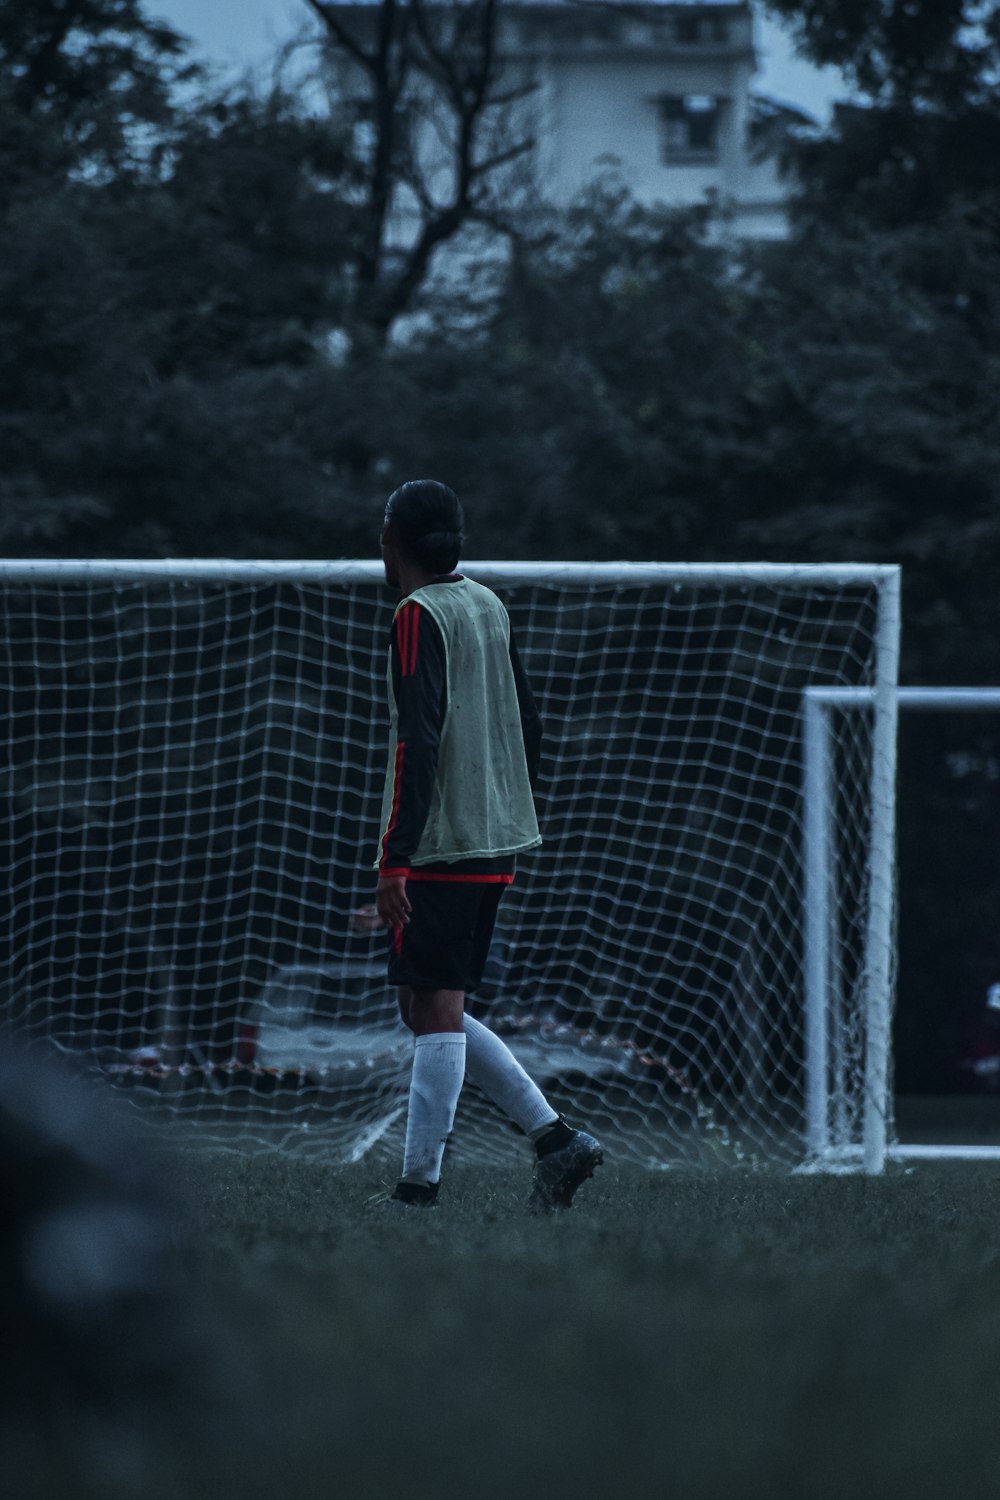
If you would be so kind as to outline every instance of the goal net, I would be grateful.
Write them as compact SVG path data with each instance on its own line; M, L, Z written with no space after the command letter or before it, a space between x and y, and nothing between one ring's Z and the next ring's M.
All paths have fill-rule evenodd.
M560 1109L606 1135L618 1153L653 1162L781 1160L859 1150L877 1171L886 1143L892 968L892 808L898 577L893 568L468 563L464 569L502 594L547 730L538 800L544 846L525 857L504 903L485 982L469 1007L503 1036ZM5 961L0 983L0 1024L70 1055L128 1095L147 1117L214 1143L321 1150L331 1161L399 1155L412 1046L383 977L386 939L354 914L370 902L387 739L384 664L392 602L375 563L3 563ZM467 1084L451 1150L482 1158L517 1151L515 1138ZM810 692L851 689L850 710L825 714L826 733L808 749Z

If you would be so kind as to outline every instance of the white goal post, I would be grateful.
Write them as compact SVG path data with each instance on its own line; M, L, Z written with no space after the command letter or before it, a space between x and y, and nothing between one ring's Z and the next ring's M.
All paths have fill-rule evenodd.
M845 1111L845 1074L851 1069L851 1017L843 996L838 886L843 865L837 849L836 812L839 794L836 782L837 723L872 712L873 692L863 688L811 686L803 694L804 780L806 811L806 919L808 924L806 978L806 1099L807 1137L811 1155L820 1163L850 1162L859 1147ZM888 1079L890 1015L879 1015L869 1034L862 1148L866 1170L877 1170L886 1155L891 1093ZM899 687L894 695L898 711L977 712L1000 710L1000 689L977 687ZM1000 1158L1000 1147L954 1144L888 1144L893 1159ZM872 918L886 931L891 920L892 900L872 901ZM881 975L872 971L870 1013L878 1012L884 990ZM875 958L893 953L893 943L878 941L872 949Z
M560 1106L600 1128L619 1152L650 1163L832 1160L850 1151L879 1172L889 1145L889 1026L893 1007L895 715L899 644L899 569L882 565L466 563L461 568L503 597L547 729L538 799L544 846L524 859L505 902L478 1013L499 1030ZM351 916L370 899L387 731L383 667L392 602L379 562L199 561L0 561L0 631L5 659L3 899L9 940L0 985L0 1025L71 1055L127 1092L147 1115L221 1144L318 1149L333 1161L398 1151L410 1049L384 981L383 939ZM464 1092L453 1149L484 1157L510 1148L472 1088Z

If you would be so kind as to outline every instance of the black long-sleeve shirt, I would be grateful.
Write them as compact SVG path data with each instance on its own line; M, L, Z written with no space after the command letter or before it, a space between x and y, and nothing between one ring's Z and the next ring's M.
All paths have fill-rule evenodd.
M445 714L447 687L445 646L440 630L429 610L422 609L417 599L403 605L394 618L390 641L391 672L397 712L397 747L405 745L405 755L396 750L397 779L394 814L380 846L379 874L410 874L410 861L419 844L429 812L434 788L439 747ZM529 778L532 788L536 785L542 742L542 722L512 637L509 646ZM515 856L507 855L419 867L423 876L445 872L468 876L512 875Z

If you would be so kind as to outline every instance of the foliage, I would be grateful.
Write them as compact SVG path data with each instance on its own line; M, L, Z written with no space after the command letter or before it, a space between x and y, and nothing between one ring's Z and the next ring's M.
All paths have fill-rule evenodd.
M68 173L109 178L141 168L172 119L170 91L173 82L192 79L197 69L182 66L183 39L167 25L147 19L138 0L41 0L29 6L5 0L0 5L0 104L5 128L0 133L0 181L5 198L30 189L37 176L61 177Z
M17 154L11 190L0 204L0 440L7 502L0 513L0 537L6 550L123 553L286 550L287 512L304 512L331 551L339 542L334 518L325 516L324 431L309 419L309 377L327 378L326 340L341 316L350 210L341 189L353 170L341 137L316 120L303 119L287 97L204 99L181 109L146 54L154 45L174 58L180 39L142 21L134 4L66 6L79 17L78 32L29 34L1 8L0 135L14 153L44 116L39 148ZM38 101L23 102L15 85L45 46L57 54Z
M909 0L768 0L768 9L792 22L803 51L817 62L839 66L859 93L859 103L838 108L830 133L806 135L792 155L801 177L801 210L817 220L832 225L856 216L869 223L898 227L933 218L957 204L997 202L1000 183L1000 9L995 0L935 0L935 4L914 4Z
M520 249L499 311L475 339L457 340L446 327L395 352L385 408L373 390L365 421L390 476L433 469L446 473L468 497L474 550L480 554L699 559L711 557L903 561L908 573L907 667L912 675L946 680L953 643L961 637L963 672L989 678L993 653L981 627L990 606L987 585L968 587L967 573L997 555L1000 364L995 334L1000 256L991 223L969 209L897 233L860 227L804 231L790 244L738 251L710 239L699 217L645 212L604 193L572 215L566 234L546 246ZM941 632L942 609L952 611L952 631Z
M1000 6L993 0L942 0L923 5L904 0L770 0L769 9L793 21L808 56L844 68L862 97L837 111L829 132L804 136L792 154L799 177L794 239L777 257L785 276L777 305L787 321L784 356L797 381L788 410L809 418L788 458L799 467L801 504L788 506L785 540L802 551L812 532L832 553L854 534L864 550L904 562L904 681L937 683L996 683L996 614L993 582L1000 559L998 274L1000 270ZM909 1088L955 1087L953 1064L973 1015L982 1029L986 985L1000 973L995 916L1000 890L995 854L1000 806L995 776L960 775L955 766L995 764L995 720L978 714L902 725L900 785L900 1013L896 1053L900 1081Z
M839 67L861 91L875 101L917 103L932 100L946 105L978 97L990 86L989 75L995 63L1000 30L995 0L936 0L932 6L907 0L765 0L766 9L791 23L801 49L817 63Z
M917 609L907 633L911 665L939 676L957 639L965 662L987 603L957 580L996 551L998 208L971 176L933 215L870 214L875 190L842 215L835 196L804 213L791 244L736 249L709 214L641 210L605 183L538 241L516 245L501 301L473 318L462 286L424 287L425 322L361 361L343 359L358 315L358 246L370 232L371 168L348 127L302 117L289 97L200 99L181 110L168 85L185 58L178 38L143 20L135 4L80 0L78 41L62 61L53 25L63 6L41 7L32 33L20 7L0 6L0 37L9 85L0 99L5 123L24 107L11 83L48 47L52 83L32 107L63 123L63 154L20 167L25 190L5 203L0 281L0 432L7 494L0 529L8 550L343 553L369 547L370 514L383 490L412 472L444 472L469 499L474 548L508 555L903 558ZM853 55L888 131L906 91L921 90L920 130L980 105L987 87L986 38L965 57L954 3L912 37L898 5L817 3L795 8L816 56L844 63ZM102 171L78 150L87 111L101 115ZM846 175L855 168L854 146L836 134L822 147ZM976 152L981 173L993 171L1000 153ZM112 67L122 86L97 89Z

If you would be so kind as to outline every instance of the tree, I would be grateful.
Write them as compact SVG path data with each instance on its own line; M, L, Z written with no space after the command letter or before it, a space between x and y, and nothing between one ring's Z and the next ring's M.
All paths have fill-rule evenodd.
M786 539L798 542L811 531L829 547L854 534L860 547L904 563L903 681L995 684L995 575L1000 562L1000 324L1000 5L959 0L917 6L905 0L773 0L769 8L793 20L808 55L843 68L862 94L858 103L837 110L831 131L804 140L795 156L800 182L793 242L778 258L789 278L778 302L788 334L773 325L769 336L784 353L791 383L787 417L772 430L789 463L812 450L799 469L801 498L814 506L789 514ZM903 721L900 744L900 1014L897 1030L898 1085L905 1091L955 1088L961 1029L976 1010L983 1015L986 985L1000 973L995 917L1000 891L995 852L1000 831L996 723L978 714Z
M307 143L298 123L273 124L267 150L252 138L261 124L237 115L209 142L199 128L182 143L170 178L131 186L76 183L25 200L4 224L0 275L0 450L4 454L0 535L7 551L60 550L107 553L189 552L263 546L258 525L277 543L283 504L295 506L325 487L317 456L298 442L297 392L311 367L322 366L321 345L337 314L336 198L316 188L312 174L325 141Z
M175 79L189 74L179 37L145 22L135 4L76 0L67 6L0 7L0 139L10 170L0 194L0 544L8 553L284 552L304 532L331 551L341 550L337 515L330 513L325 426L309 381L327 376L326 340L343 319L351 162L343 137L300 111L283 95L196 98L181 108L171 91Z
M470 522L477 552L529 557L685 557L702 555L701 524L723 450L740 444L735 415L742 403L740 332L733 319L734 289L726 277L731 253L708 237L705 215L641 210L612 187L601 187L572 211L551 241L521 244L514 255L503 296L477 336L461 345L446 333L400 352L400 362L424 371L425 397L416 405L409 423L392 434L400 469L417 465L420 449L432 452L470 498Z
M933 100L953 104L978 97L989 87L989 75L999 37L996 0L934 0L933 6L908 0L764 0L767 9L791 23L801 49L819 64L839 67L869 99L877 103L916 105Z
M173 121L172 85L193 77L197 70L183 61L184 39L168 25L146 19L138 0L41 0L27 7L16 0L0 0L0 101L5 127L0 140L0 182L7 201L42 174L52 182L74 174L110 178L144 164Z
M764 253L767 300L760 305L778 387L787 393L768 423L777 467L793 478L799 502L781 520L763 498L750 506L761 535L779 546L812 544L899 559L907 566L905 670L919 681L992 680L988 624L993 606L987 573L1000 556L997 425L1000 385L997 289L1000 259L1000 5L951 0L925 7L900 0L772 0L771 9L794 20L804 47L814 59L843 67L867 97L838 113L829 132L805 142L796 162L801 185L792 241Z
M434 4L432 0L380 0L377 6L342 6L323 0L305 0L323 28L327 50L336 72L336 111L356 128L362 148L363 176L356 199L353 295L349 331L356 346L382 348L395 324L413 308L430 275L436 251L474 225L507 235L516 223L509 201L511 167L531 150L532 138L510 113L530 93L530 85L505 78L497 47L499 0L465 0L461 3Z
M995 0L934 0L934 4L915 4L908 0L767 0L768 9L791 22L803 52L819 64L832 64L843 70L860 95L859 103L838 107L831 132L805 134L792 154L801 184L800 211L827 223L842 223L850 216L893 227L934 218L951 204L996 201L1000 190L1000 9Z
M46 0L29 7L2 0L0 14L0 388L4 404L0 424L0 537L10 550L26 545L52 546L74 526L88 531L107 512L103 498L90 490L74 462L58 478L59 451L73 429L83 438L84 415L72 372L83 362L90 390L103 383L121 350L107 321L120 299L91 211L99 199L110 207L111 188L147 179L174 123L170 81L181 73L182 39L169 28L146 21L135 0Z

